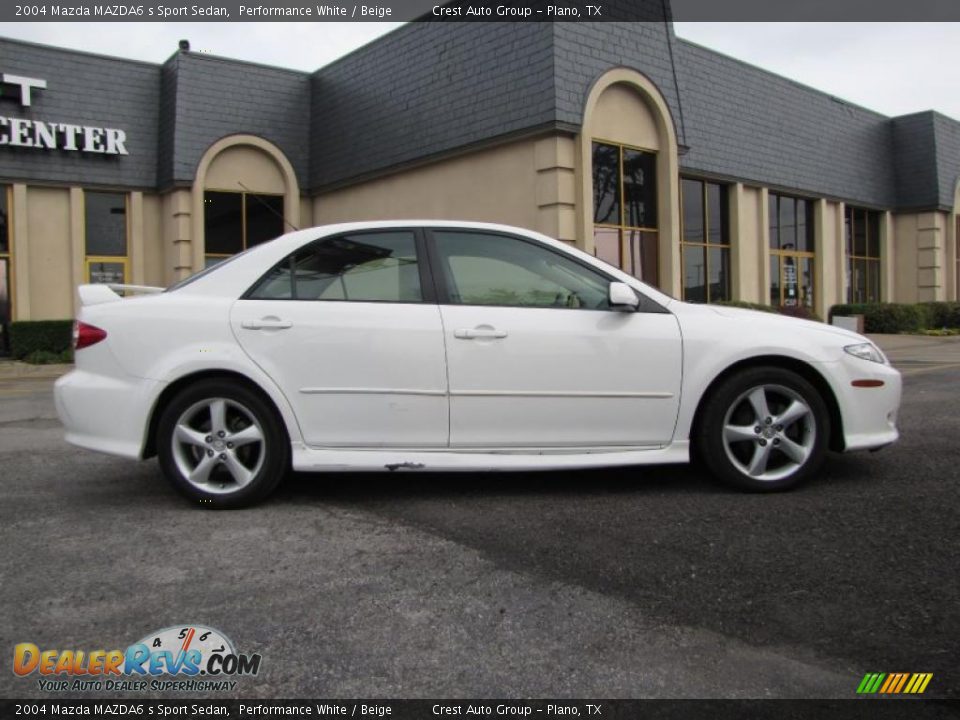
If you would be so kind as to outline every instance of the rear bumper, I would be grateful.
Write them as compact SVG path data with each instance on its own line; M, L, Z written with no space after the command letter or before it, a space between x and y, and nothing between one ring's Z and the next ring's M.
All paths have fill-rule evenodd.
M65 428L65 439L73 445L118 456L139 459L142 455L151 400L159 391L158 386L162 384L157 381L129 377L122 379L95 374L81 369L77 369L59 378L54 386L54 397L57 413Z

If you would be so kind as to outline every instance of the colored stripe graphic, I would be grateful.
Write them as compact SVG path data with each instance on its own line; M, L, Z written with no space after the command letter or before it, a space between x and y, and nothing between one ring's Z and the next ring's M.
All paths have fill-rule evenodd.
M932 679L933 673L866 673L856 690L857 694L920 694L924 692Z
M886 680L880 688L879 692L884 694L889 692L891 687L895 685L899 681L900 675L895 673L888 675Z
M908 673L902 673L900 679L895 688L891 691L895 693L900 693L905 683L907 682L909 675Z

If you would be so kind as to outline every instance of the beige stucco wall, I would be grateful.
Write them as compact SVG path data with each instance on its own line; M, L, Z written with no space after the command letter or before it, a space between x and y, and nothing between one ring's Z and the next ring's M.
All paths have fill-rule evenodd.
M166 270L163 225L163 200L161 196L153 194L144 194L142 201L143 243L143 284L158 286L165 286L169 284Z
M844 204L821 199L814 202L815 246L815 276L814 303L816 312L826 319L831 306L846 301L846 266L844 224Z
M286 187L284 178L275 161L265 152L259 148L243 145L236 145L219 152L210 164L206 176L206 189L239 192L245 191L274 194L284 194Z
M896 295L901 302L917 302L917 259L916 248L917 214L896 214L893 219L894 233L897 239L894 251L894 259L896 266L896 276L895 289Z
M613 84L601 93L594 108L591 132L594 140L608 140L652 151L659 151L662 147L663 141L660 136L654 114L638 92L626 84Z
M948 218L946 238L946 253L947 271L946 296L950 299L960 301L960 274L957 263L958 259L958 237L960 218L960 179L956 185L953 209Z
M392 175L371 180L320 194L313 199L312 222L318 225L338 222L395 219L454 219L503 223L538 230L537 197L537 174L535 162L536 139L527 139L447 159Z
M193 257L191 243L193 227L192 219L193 201L191 190L177 189L164 194L161 199L162 227L162 238L164 261L164 285L168 285L191 274L193 270Z
M31 185L26 192L26 203L29 250L26 278L21 274L17 280L22 284L25 278L29 295L29 317L25 318L20 307L20 319L42 320L49 319L67 319L73 316L73 288L71 262L71 227L70 194L69 189L36 187Z
M881 265L881 280L880 297L883 302L901 302L896 291L896 266L893 260L895 258L897 242L894 226L892 212L886 211L881 214L880 241Z
M752 302L765 302L766 293L762 285L763 276L762 269L762 244L764 240L761 207L761 189L737 183L729 186L728 196L730 225L731 255L731 273L732 277L731 292L734 299Z
M900 302L918 302L944 300L948 299L949 277L952 269L948 263L948 244L951 236L948 230L951 219L950 213L936 211L920 213L902 213L893 216L894 250L897 265L895 272L895 297Z

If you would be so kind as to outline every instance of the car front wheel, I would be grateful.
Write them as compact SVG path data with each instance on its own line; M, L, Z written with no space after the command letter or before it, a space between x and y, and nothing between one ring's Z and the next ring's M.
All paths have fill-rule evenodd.
M205 380L186 388L169 403L159 420L157 444L160 465L173 486L190 499L210 508L235 508L252 504L267 496L283 477L287 465L288 445L276 412L259 394L247 388L225 380Z
M784 490L795 486L817 469L825 456L829 427L829 417L824 401L816 388L798 374L782 368L762 367L745 370L727 378L708 399L700 426L700 437L696 438L706 465L719 479L738 488L758 492Z

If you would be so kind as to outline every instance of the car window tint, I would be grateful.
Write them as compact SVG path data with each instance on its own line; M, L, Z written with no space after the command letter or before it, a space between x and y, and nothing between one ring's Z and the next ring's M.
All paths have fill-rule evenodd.
M249 296L254 299L280 299L385 302L420 302L422 297L413 231L393 231L378 233L364 233L330 238L314 243L295 253L285 262L268 273Z
M608 309L608 280L603 276L558 253L517 238L492 234L435 230L433 234L438 254L445 271L448 298L451 303L462 304L593 309Z

